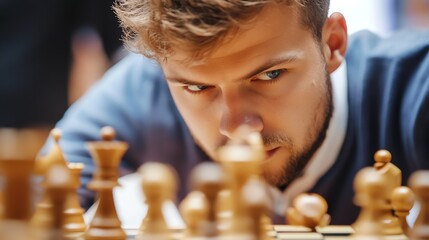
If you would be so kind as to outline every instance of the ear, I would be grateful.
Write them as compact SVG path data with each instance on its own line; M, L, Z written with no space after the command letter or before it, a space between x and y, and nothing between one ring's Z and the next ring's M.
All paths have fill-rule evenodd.
M324 56L326 60L328 72L331 73L337 69L341 64L344 59L346 53L347 47L347 40L348 38L346 21L343 15L339 13L333 13L325 22L322 33L322 40L323 50Z

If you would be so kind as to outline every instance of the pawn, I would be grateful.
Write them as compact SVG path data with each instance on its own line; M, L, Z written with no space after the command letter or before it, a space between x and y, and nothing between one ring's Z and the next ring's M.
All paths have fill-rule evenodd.
M389 208L385 200L386 191L385 186L386 179L376 172L375 168L367 167L360 170L355 177L354 182L354 188L355 192L354 203L361 208L361 210L357 219L352 226L356 233L352 235L352 239L361 240L383 239L383 227L381 220L385 210Z
M215 208L218 195L220 191L226 187L226 177L224 172L220 165L216 163L210 162L205 162L196 166L192 171L190 177L190 188L194 190L199 191L204 194L207 200L208 204L208 218L207 225L204 229L206 232L203 234L207 237L212 237L217 235L218 233Z
M60 165L56 165L51 167L49 171L47 172L46 179L44 183L46 191L51 201L52 209L51 214L52 222L51 220L52 225L49 230L48 235L50 240L57 240L66 239L64 235L63 229L64 221L64 215L65 205L67 200L68 194L73 188L73 180L69 170L65 167Z
M410 177L408 182L411 189L413 190L416 197L420 204L420 211L413 228L410 232L411 239L424 240L429 240L429 170L421 170L413 173Z
M171 201L176 194L177 188L176 184L178 178L175 171L169 166L161 163L151 162L143 164L141 168L140 166L139 172L142 176L142 187L148 208L147 213L141 224L136 240L162 240L170 238L170 233L163 214L162 209L164 203L169 200Z
M250 214L250 220L251 222L249 232L251 232L251 239L260 240L264 240L269 239L267 231L269 229L267 225L267 212L269 208L270 202L266 193L266 187L264 183L260 179L256 178L250 178L246 183L242 190L242 196L244 204L246 209Z
M324 198L318 194L312 193L304 193L297 196L294 200L291 207L287 209L286 214L286 220L289 224L294 225L304 226L309 228L315 231L316 226L322 227L328 225L330 221L330 216L327 212L328 208L328 204Z
M206 239L207 232L206 228L208 227L209 216L210 212L209 203L203 193L196 191L192 191L194 192L189 193L185 199L181 203L179 209L184 221L185 221L187 227L184 233L184 239L190 240L191 239L195 240L198 239Z
M392 157L391 153L386 150L382 149L377 151L374 155L374 161L375 159L374 167L379 173L383 175L387 178L389 179L385 187L386 188L388 188L388 193L392 192L394 188L401 186L402 176L401 170L398 167L391 163Z
M66 204L66 208L64 212L65 217L64 222L64 231L66 236L70 238L76 238L81 236L85 233L86 227L83 215L84 209L80 207L77 192L78 189L81 185L80 178L80 174L85 164L79 163L69 163L68 166L72 179L72 188L69 194L68 200Z
M398 235L403 234L401 224L398 218L392 214L391 195L394 189L401 186L402 178L402 173L400 169L392 163L391 164L392 156L389 151L383 149L378 151L374 155L374 168L379 175L383 178L384 185L383 186L385 195L383 197L386 203L386 208L380 217L383 225L383 234L388 235Z
M410 188L403 186L396 188L392 193L391 197L391 201L394 213L398 218L401 223L402 228L404 233L407 234L408 232L409 226L406 219L415 202L415 198L414 194Z

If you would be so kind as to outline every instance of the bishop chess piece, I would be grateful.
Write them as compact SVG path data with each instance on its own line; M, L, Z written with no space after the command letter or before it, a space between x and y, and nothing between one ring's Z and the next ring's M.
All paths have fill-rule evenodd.
M326 213L328 209L328 205L326 201L321 195L313 193L302 193L295 198L292 203L292 207L288 208L286 212L286 219L289 225L293 225L304 226L309 228L316 232L316 226L322 227L328 225L330 222L330 215Z
M36 209L34 215L32 216L31 223L34 227L47 229L51 227L52 223L52 205L51 200L44 187L45 176L52 167L56 165L66 167L67 165L63 152L59 144L61 137L61 130L55 128L50 131L50 136L53 140L53 144L47 155L43 156L39 156L35 164L35 173L42 177L42 186L43 190L42 195L42 200L36 205Z
M374 168L379 175L384 179L384 191L385 195L383 197L387 203L385 208L383 212L380 212L380 220L383 226L382 229L383 234L388 235L398 235L403 234L401 223L397 217L392 214L393 206L391 205L391 201L390 197L394 189L401 186L402 176L401 170L398 167L391 163L392 157L391 153L388 151L383 149L377 151L374 156L375 163L374 164Z
M148 208L147 213L142 222L136 239L139 240L165 240L171 238L170 232L166 223L162 210L163 206L165 202L174 200L177 190L177 184L178 178L176 172L169 166L161 163L153 162L143 164L138 171L142 176L142 187Z
M128 144L126 142L116 141L113 140L116 134L114 129L110 127L103 127L101 130L102 141L88 142L88 148L97 168L92 181L88 184L88 188L96 191L97 193L99 203L94 216L85 234L85 239L90 240L126 240L126 235L121 227L121 223L116 212L113 195L113 188L120 185L117 181L119 173L119 164L123 155L128 148Z
M414 192L418 202L420 203L420 211L413 228L410 232L411 239L420 240L429 240L429 170L420 170L413 173L408 180L408 184Z

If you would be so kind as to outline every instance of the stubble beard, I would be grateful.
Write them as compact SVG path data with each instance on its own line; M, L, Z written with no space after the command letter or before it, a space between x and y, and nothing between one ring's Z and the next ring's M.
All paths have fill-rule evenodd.
M331 78L326 70L325 82L326 86L326 98L324 102L324 107L325 111L323 114L323 123L316 134L311 133L307 133L308 137L316 136L311 144L307 144L307 147L303 150L299 152L293 151L293 144L291 139L286 136L279 136L281 135L274 136L262 135L264 145L286 145L289 149L291 153L290 158L281 167L280 174L274 174L266 169L263 169L262 174L264 178L270 185L275 186L281 190L286 189L288 185L296 179L303 175L304 170L309 161L325 140L327 131L329 127L333 112L334 106L333 107L332 89ZM204 154L213 160L217 159L200 143L191 130L191 134L196 144Z
M263 175L267 182L281 190L286 189L288 185L296 179L302 176L305 168L310 160L314 154L319 148L325 140L327 131L329 127L333 112L334 108L333 104L332 91L332 87L330 75L327 72L325 79L327 92L325 102L324 100L325 108L324 106L325 111L323 114L323 121L322 125L317 133L313 135L311 133L307 134L311 136L316 136L311 144L307 144L307 146L304 150L299 152L291 151L290 157L286 163L281 166L280 174L276 175L269 171L264 170Z

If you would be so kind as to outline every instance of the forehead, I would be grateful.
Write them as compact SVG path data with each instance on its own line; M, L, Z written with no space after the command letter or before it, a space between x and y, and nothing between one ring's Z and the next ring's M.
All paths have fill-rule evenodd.
M304 37L309 41L313 40L311 32L300 24L298 10L294 5L289 5L282 3L273 3L267 5L261 12L246 24L242 25L237 31L225 37L223 41L212 50L210 55L201 60L194 60L188 61L190 55L185 52L178 50L162 64L166 74L175 76L179 73L183 73L183 69L190 70L206 69L215 66L219 67L238 66L244 59L247 65L252 65L253 61L256 65L258 60L262 61L264 57L281 53L276 52L280 49L292 52L305 47Z
M236 53L245 51L252 47L258 46L276 38L280 38L286 34L293 34L293 33L299 25L298 15L293 7L281 3L277 4L270 4L248 23L242 26L235 34L228 36L223 43L219 45L215 51L208 58L221 58Z
M298 14L298 10L296 4L276 3L268 3L261 11L247 22L248 23L241 24L237 30L225 36L220 43L209 50L210 54L205 58L217 58L232 54L233 53L242 51L251 46L257 45L259 43L264 42L265 39L271 38L279 35L285 32L291 32L293 35L293 28L299 23ZM174 50L174 54L167 59L179 60L184 61L185 59L189 59L190 54L181 50L180 46Z

